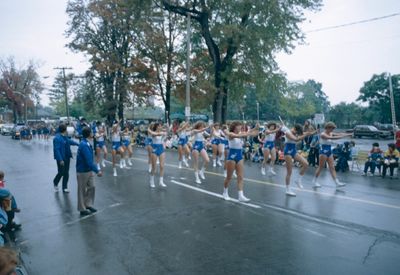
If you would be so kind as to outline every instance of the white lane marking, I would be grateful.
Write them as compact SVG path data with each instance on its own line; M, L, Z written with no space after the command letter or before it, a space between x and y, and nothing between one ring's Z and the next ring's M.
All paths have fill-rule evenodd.
M218 198L223 199L223 196L220 194L212 192L196 187L180 182L173 180L171 180L171 182L177 185L179 185L196 191L210 195ZM229 201L250 207L258 209L262 208L261 207L257 205L250 203L245 203L233 198L232 197Z
M332 222L327 221L319 218L314 217L304 214L285 208L283 208L275 206L262 203L261 204L262 206L278 211L291 214L292 215L305 219L319 223L320 223L332 226L339 227L344 229L348 229L348 227Z
M319 191L309 190L305 189L301 189L294 187L291 188L299 192L303 192L320 195L323 196L330 197L347 200L366 204L378 206L395 209L400 210L400 205L396 205L383 203L374 201L347 196L327 193ZM253 179L245 178L242 180L250 182L263 184L281 188L285 188L285 186L281 184L279 184ZM207 174L209 174L217 176L224 177L224 175L223 174L207 171L204 172ZM178 166L177 165L169 164L165 164L165 166L176 168L178 168ZM139 158L132 158L132 159L144 162L147 162L147 160ZM182 167L182 169L193 171L193 169L191 168ZM345 191L345 189L342 190Z
M320 237L324 237L324 238L328 236L319 233L315 231L308 229L306 229L304 230L312 234Z

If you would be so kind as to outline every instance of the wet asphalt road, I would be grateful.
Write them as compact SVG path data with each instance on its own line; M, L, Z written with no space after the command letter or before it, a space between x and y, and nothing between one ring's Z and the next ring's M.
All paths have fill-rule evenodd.
M310 187L314 168L310 168L306 176L304 190L296 190L297 198L285 197L283 185L284 166L277 166L278 177L261 176L257 163L247 163L245 173L245 195L252 199L251 205L221 200L223 176L221 168L209 168L202 185L195 185L193 171L186 169L177 169L177 154L167 153L166 189L157 188L153 190L149 189L146 157L142 148L135 151L134 166L128 170L118 170L119 176L113 178L111 166L106 167L104 177L96 179L96 198L95 205L99 211L94 215L82 219L76 209L76 189L75 160L71 161L70 180L71 194L54 193L52 183L56 171L51 142L46 144L36 141L29 143L15 141L7 137L0 137L1 158L0 168L6 172L6 185L15 195L23 212L17 215L24 227L17 235L17 243L30 274L306 274L400 274L400 181L373 177L365 178L356 173L339 174L340 179L348 184L344 192L336 192L327 171L323 172L323 188L316 192ZM229 196L237 199L237 190L233 181Z

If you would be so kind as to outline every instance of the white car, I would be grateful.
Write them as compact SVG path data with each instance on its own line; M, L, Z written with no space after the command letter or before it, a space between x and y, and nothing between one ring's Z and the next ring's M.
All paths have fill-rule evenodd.
M0 129L1 133L1 135L11 135L11 132L14 126L13 124L3 124Z

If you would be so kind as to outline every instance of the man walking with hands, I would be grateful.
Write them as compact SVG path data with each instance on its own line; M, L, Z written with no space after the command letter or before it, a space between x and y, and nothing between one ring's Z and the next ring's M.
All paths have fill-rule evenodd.
M69 175L70 159L72 158L72 154L70 146L73 145L78 146L79 144L71 139L67 135L67 128L65 124L60 124L58 130L58 132L55 137L53 141L53 148L54 158L57 163L57 174L53 181L55 192L60 191L58 186L59 182L63 177L62 184L62 189L64 193L69 193L68 184Z
M82 139L79 145L78 150L76 166L77 175L78 191L78 210L81 216L85 216L97 211L93 206L95 195L94 172L100 177L102 176L102 172L98 168L94 160L93 153L93 149L91 145L88 140L93 137L90 127L84 127L82 130Z

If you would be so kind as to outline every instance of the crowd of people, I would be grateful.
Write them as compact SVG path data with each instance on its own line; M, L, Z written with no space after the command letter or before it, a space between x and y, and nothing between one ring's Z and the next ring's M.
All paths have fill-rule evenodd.
M261 174L275 176L274 166L278 163L286 165L286 196L297 196L292 187L293 166L299 166L298 172L294 177L294 182L298 188L304 188L302 179L310 164L317 167L313 181L313 188L322 188L318 180L323 169L327 166L336 188L342 188L346 185L338 179L336 172L339 161L334 159L335 151L339 148L334 146L336 141L343 138L352 136L352 133L335 133L336 125L332 122L326 123L322 129L315 127L307 120L304 125L297 124L289 129L282 120L280 123L272 122L262 125L257 124L251 125L235 122L225 125L216 124L208 125L201 121L191 124L187 122L175 122L171 125L155 122L141 129L130 124L115 120L110 128L99 122L89 124L81 120L81 129L77 133L82 142L78 143L68 137L67 126L62 124L54 140L54 157L57 162L58 172L53 182L55 190L58 191L58 182L63 178L62 192L68 193L68 179L69 161L72 156L70 146L79 146L77 161L77 172L85 175L78 174L78 209L83 216L96 211L93 207L94 195L93 171L101 177L103 168L107 166L108 153L107 140L111 141L111 163L113 170L113 176L118 177L118 169L128 169L132 164L132 148L134 144L145 147L148 157L149 187L156 188L156 177L158 177L158 185L163 188L167 187L164 180L166 149L176 147L178 151L178 168L192 166L194 173L194 183L201 184L206 178L206 171L211 161L213 167L220 166L224 168L224 182L223 195L224 199L229 200L228 187L232 179L236 177L238 188L238 200L247 203L250 199L245 196L243 191L244 163L246 153L250 150L250 158L254 160L258 153L261 164ZM386 169L390 168L390 175L393 176L394 168L398 166L399 152L391 144L387 153L382 154L382 176L386 176ZM377 166L368 161L365 165L372 168ZM95 158L90 158L91 152L95 152ZM88 141L93 138L93 142Z
M167 188L164 179L166 148L177 148L178 168L192 167L194 174L193 180L197 185L206 180L206 174L209 164L215 167L224 167L224 176L222 196L225 200L230 200L228 189L233 178L235 178L238 186L238 201L247 203L251 200L244 195L244 159L260 162L260 175L276 176L275 165L285 165L286 169L285 183L286 187L285 192L286 196L296 196L291 181L300 189L304 188L303 177L309 166L317 166L312 184L314 189L321 188L319 177L326 165L337 189L344 188L346 184L339 180L336 173L340 159L340 150L350 154L355 145L353 141L335 146L336 141L353 135L349 133L335 133L336 125L332 122L326 123L322 128L313 126L308 120L303 125L297 124L289 128L283 121L266 123L262 125L255 123L251 125L237 121L222 125L218 123L210 124L200 121L193 123L176 121L171 125L160 122L137 126L121 121L115 121L110 128L104 123L98 122L88 123L84 118L76 124L61 123L55 130L34 132L37 139L47 140L49 135L55 132L53 143L54 158L57 165L57 173L53 180L54 190L58 193L60 181L62 192L69 193L68 187L70 164L72 156L71 146L77 146L76 169L78 189L77 209L82 217L98 211L94 208L95 192L94 173L101 177L108 162L112 165L114 177L118 177L118 169L129 169L133 164L133 146L145 147L148 158L149 188L156 188L156 177L161 188ZM400 133L397 137L397 144L390 143L386 151L380 149L379 144L374 143L365 163L364 175L377 173L385 178L388 172L393 179L395 170L399 166ZM0 245L4 244L4 233L20 229L21 225L14 222L15 213L20 212L13 194L5 187L4 172L0 171ZM293 177L295 166L299 167ZM345 160L347 165L347 154Z

